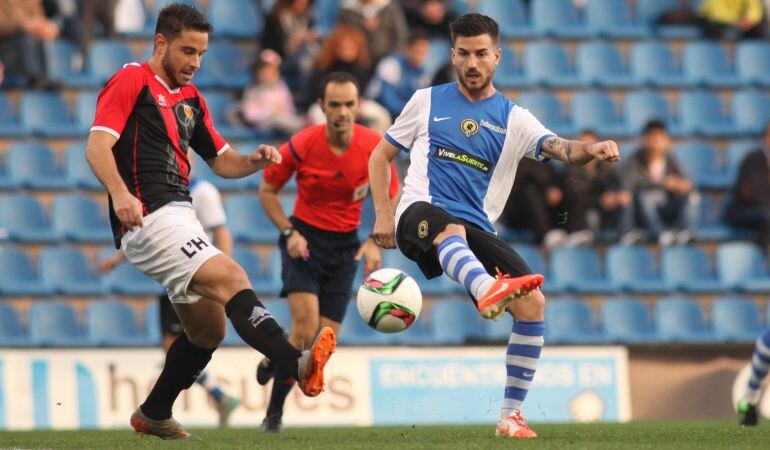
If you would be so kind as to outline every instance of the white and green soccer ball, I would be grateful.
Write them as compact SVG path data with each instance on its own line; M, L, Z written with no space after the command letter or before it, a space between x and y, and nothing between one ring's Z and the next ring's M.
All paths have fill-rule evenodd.
M418 285L414 279L398 269L384 268L375 271L370 274L360 287L357 294L357 305L359 313L363 321L372 328L382 333L396 333L405 330L417 319L421 311L422 303L422 296Z

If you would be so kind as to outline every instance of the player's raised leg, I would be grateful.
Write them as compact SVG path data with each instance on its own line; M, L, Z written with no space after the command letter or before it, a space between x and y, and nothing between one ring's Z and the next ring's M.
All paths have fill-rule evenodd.
M750 377L747 384L747 390L739 402L738 407L739 424L742 426L754 426L758 424L757 405L760 399L761 389L762 384L767 375L770 370L770 327L756 341L751 363L751 368Z

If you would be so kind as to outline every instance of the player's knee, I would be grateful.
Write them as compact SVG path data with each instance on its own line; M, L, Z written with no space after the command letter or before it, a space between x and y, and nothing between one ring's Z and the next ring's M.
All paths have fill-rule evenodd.
M237 264L233 263L224 276L221 281L222 286L227 293L228 298L245 289L250 289L251 285L246 272Z
M201 348L210 349L217 348L225 338L225 326L221 326L212 324L212 325L205 328L187 332L188 340L194 345Z
M433 242L434 245L438 245L447 238L451 236L459 236L466 240L466 231L464 226L459 224L448 224L436 237Z
M539 289L534 291L528 296L518 299L510 304L508 308L509 312L518 320L527 321L540 321L544 320L545 301L545 297Z

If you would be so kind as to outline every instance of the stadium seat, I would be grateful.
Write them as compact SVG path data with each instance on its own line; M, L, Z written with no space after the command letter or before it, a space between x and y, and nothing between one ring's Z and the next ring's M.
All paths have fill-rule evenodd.
M632 45L630 56L630 62L631 72L638 84L653 86L668 87L683 87L687 85L687 81L681 71L678 63L672 51L664 42L654 41L644 41Z
M79 347L87 345L88 343L76 317L75 310L68 304L53 300L42 300L32 303L29 309L28 318L30 341L33 345L40 347Z
M40 258L40 269L43 280L59 295L86 296L96 296L104 294L105 290L99 277L85 255L78 249L71 247L49 247L42 250Z
M4 92L0 92L0 137L18 137L27 136L29 133L22 126L16 114L15 110L12 106L7 94Z
M608 342L623 343L648 343L655 342L657 338L650 313L642 302L636 298L624 297L616 297L603 302L601 306L601 315L604 334Z
M266 309L267 309L282 328L287 331L291 329L291 313L288 301L284 298L273 298L275 299L265 300L263 303Z
M221 346L245 346L247 345L240 337L229 319L226 322L226 334L224 339L221 344Z
M89 132L94 121L96 109L96 104L98 96L98 92L92 91L83 91L78 94L75 103L75 114L74 114L76 125L85 137Z
M230 140L245 139L254 137L257 133L244 125L231 120L230 114L236 106L236 102L227 94L219 92L204 92L204 97L214 125L226 140Z
M338 338L339 343L345 345L376 345L385 343L387 339L385 335L376 331L364 323L358 312L355 301L350 301L347 306L345 318L341 326Z
M729 143L727 148L725 164L725 171L730 180L735 180L741 165L747 155L752 152L760 149L759 144L752 140L745 140L741 141L734 141Z
M465 291L463 287L453 281L443 274L441 276L428 280L422 273L416 263L410 260L399 251L395 250L393 251L384 251L382 257L382 263L383 267L399 269L415 279L423 295L446 297L453 292L464 293Z
M73 187L91 190L96 190L103 191L103 187L94 174L89 165L86 158L85 153L86 141L77 141L68 145L65 154L65 176L68 184Z
M477 4L477 9L479 13L494 18L498 21L501 37L504 39L525 39L535 37L535 30L529 22L528 13L527 9L521 0L480 0Z
M628 135L628 130L624 121L619 113L619 109L610 96L601 92L578 92L572 98L572 117L575 128L579 130L591 129L603 136L620 137Z
M4 303L0 303L0 347L24 347L30 344L26 331L22 326L17 311L12 305Z
M30 189L53 190L65 189L70 186L59 165L53 152L47 147L37 142L18 142L11 144L8 153L8 172L11 182L16 186Z
M451 48L451 43L445 39L433 39L429 41L428 54L424 64L426 72L432 74L446 64L450 56Z
M724 218L725 207L724 206L724 198L720 200L712 200L708 195L700 195L697 222L694 232L696 237L700 241L719 242L740 237L730 228L726 225Z
M740 81L733 69L723 46L715 41L697 41L686 44L683 53L683 65L684 73L690 83L694 86L725 87L735 87L740 85Z
M541 252L536 246L528 244L514 244L514 249L524 260L533 272L542 274L545 276L546 282L543 284L542 289L548 295L556 294L561 292L562 286L555 283L551 283L551 278L548 273L548 269L544 258Z
M94 42L91 46L88 56L88 69L93 80L93 82L100 86L104 84L119 70L125 65L137 61L129 47L123 41L106 40Z
M114 300L94 300L88 304L85 315L87 341L91 346L110 347L121 347L148 346L152 344L148 337L143 333L132 308L125 304Z
M633 245L614 245L607 250L606 257L606 265L608 277L623 291L634 293L654 294L667 293L672 287L659 275L658 266L652 253L646 247Z
M250 66L250 60L238 46L233 43L225 41L215 41L209 43L208 49L204 57L204 62L195 76L195 85L202 88L212 88L241 89L249 84L251 79Z
M99 204L94 200L88 197L80 195L59 195L52 204L52 221L54 230L66 240L74 242L99 243L111 243L113 239L111 228L107 216L107 208Z
M618 288L613 281L606 278L603 273L596 250L590 247L562 247L553 251L550 256L550 273L551 279L548 283L552 283L570 292L605 294L616 292Z
M768 276L767 267L762 251L756 244L748 242L730 242L719 245L716 255L717 269L720 281L725 289L736 289L752 293L770 293L770 276Z
M218 36L236 38L256 38L262 31L264 20L260 11L250 0L211 0L208 13L212 24Z
M482 320L482 330L484 334L478 338L488 342L501 343L506 343L509 341L512 331L512 323L510 314L506 314L497 320ZM546 334L548 330L548 327L546 327Z
M257 243L275 243L278 238L278 232L263 210L262 204L254 194L235 194L227 197L224 203L226 215L228 220L228 225L233 236L236 240Z
M58 92L28 91L21 97L20 106L20 114L21 124L26 133L47 137L78 137L82 135L72 118L67 106L60 96Z
M699 188L706 189L724 189L729 187L733 182L724 171L717 150L707 143L693 142L678 144L674 149L673 154L682 167L685 173Z
M593 35L612 39L625 38L637 39L649 35L649 29L644 23L640 23L634 20L629 2L625 1L611 0L588 0L586 7L586 22L589 32Z
M157 296L164 292L164 288L158 283L151 278L145 275L128 261L123 261L113 268L110 272L103 276L102 281L105 288L109 293L117 295L146 296ZM101 250L98 255L98 261L103 261L108 258L113 256L118 250L108 247Z
M734 128L725 112L723 104L717 95L711 92L699 91L691 91L682 93L679 99L679 109L681 129L683 133L699 136L703 136L711 138L716 137L728 137L736 133Z
M242 191L249 188L252 178L261 177L261 171L249 177L244 178L226 179L214 173L205 161L196 155L196 159L193 171L193 177L210 182L212 184L220 190L227 191Z
M649 25L653 33L661 38L668 39L692 39L697 37L701 34L699 30L696 26L686 25L657 25L656 21L662 14L674 9L681 4L680 0L636 0L637 15L640 21Z
M472 310L472 304L466 301L458 300L443 300L434 302L429 312L429 325L432 338L435 344L454 345L464 344L471 336L477 336L481 334L480 329L482 328L481 317Z
M270 258L266 263L258 254L244 248L238 246L233 253L233 258L244 270L248 276L255 292L259 295L277 295L281 288L281 273L280 254L277 249L271 252Z
M64 39L46 40L43 45L46 68L49 79L71 88L81 88L94 87L98 86L94 79L85 71L83 66L84 58L80 53L75 43L69 41Z
M603 339L596 326L591 309L583 301L573 298L561 298L549 301L546 310L546 341L550 343L572 344L595 343Z
M577 55L577 61L578 73L584 84L589 85L607 87L628 87L635 84L635 80L628 71L625 66L619 51L614 45L608 42L598 41L582 43L578 48Z
M9 240L26 243L49 243L58 241L60 237L51 227L48 217L36 197L23 194L15 194L0 198L0 228Z
M674 121L671 113L669 104L661 94L654 91L646 90L629 92L625 98L625 114L626 126L630 135L635 135L640 134L647 123L652 120L658 120L665 123L670 134L675 136L679 134L679 124Z
M526 46L524 52L524 74L531 83L553 88L563 88L581 85L580 80L573 67L570 57L565 48L556 43L545 41L535 41ZM537 1L536 5L541 4Z
M764 328L762 322L761 317L756 304L753 300L743 297L732 296L717 299L712 306L712 315L713 331L714 337L720 341L737 342L753 342L762 332Z
M316 25L319 33L322 37L327 35L335 26L337 22L337 18L339 10L339 5L342 0L318 0L314 2Z
M506 45L501 45L502 50L500 63L498 65L495 74L495 85L505 89L514 88L522 88L528 85L527 79L522 73L519 66L518 56Z
M703 293L718 292L723 289L716 277L711 259L702 249L693 245L685 245L683 246L670 246L662 248L661 261L661 272L667 283L675 289L693 293Z
M363 201L361 216L361 223L358 230L358 237L362 242L369 237L373 230L376 218L373 203L370 195ZM291 180L295 180L293 176ZM285 185L283 189L287 189Z
M673 296L659 299L655 307L655 320L657 327L657 334L661 341L674 342L704 342L714 340L705 324L703 313L696 300L686 297Z
M770 123L770 96L764 91L751 89L742 91L734 92L732 96L732 120L737 132L743 134L759 134L763 133L767 124Z
M24 251L18 248L5 246L0 249L0 295L9 296L44 296L53 294L53 289L41 279L36 269Z
M540 91L521 92L518 97L518 103L523 107L527 109L549 129L560 135L573 135L576 131L568 117L562 104L552 93Z
M153 299L152 301L147 302L144 311L143 331L150 345L160 345L162 341L162 335L160 323L160 309L159 302Z
M568 39L588 37L589 32L583 22L579 12L571 0L540 0L530 3L531 11L531 19L536 35Z
M736 66L739 78L745 83L765 87L770 86L770 58L767 57L770 53L770 42L756 40L758 41L742 41L737 44L736 55Z

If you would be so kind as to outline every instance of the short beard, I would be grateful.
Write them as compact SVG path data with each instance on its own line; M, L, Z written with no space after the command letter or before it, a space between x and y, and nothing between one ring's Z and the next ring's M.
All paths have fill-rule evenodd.
M458 71L457 74L458 80L462 85L469 93L473 93L480 92L486 89L491 83L493 77L491 73L486 79L482 79L479 87L470 87L466 80L465 76Z
M172 89L176 89L180 86L176 77L176 73L174 72L168 52L162 57L161 64L162 68L165 73L171 84L169 87Z

